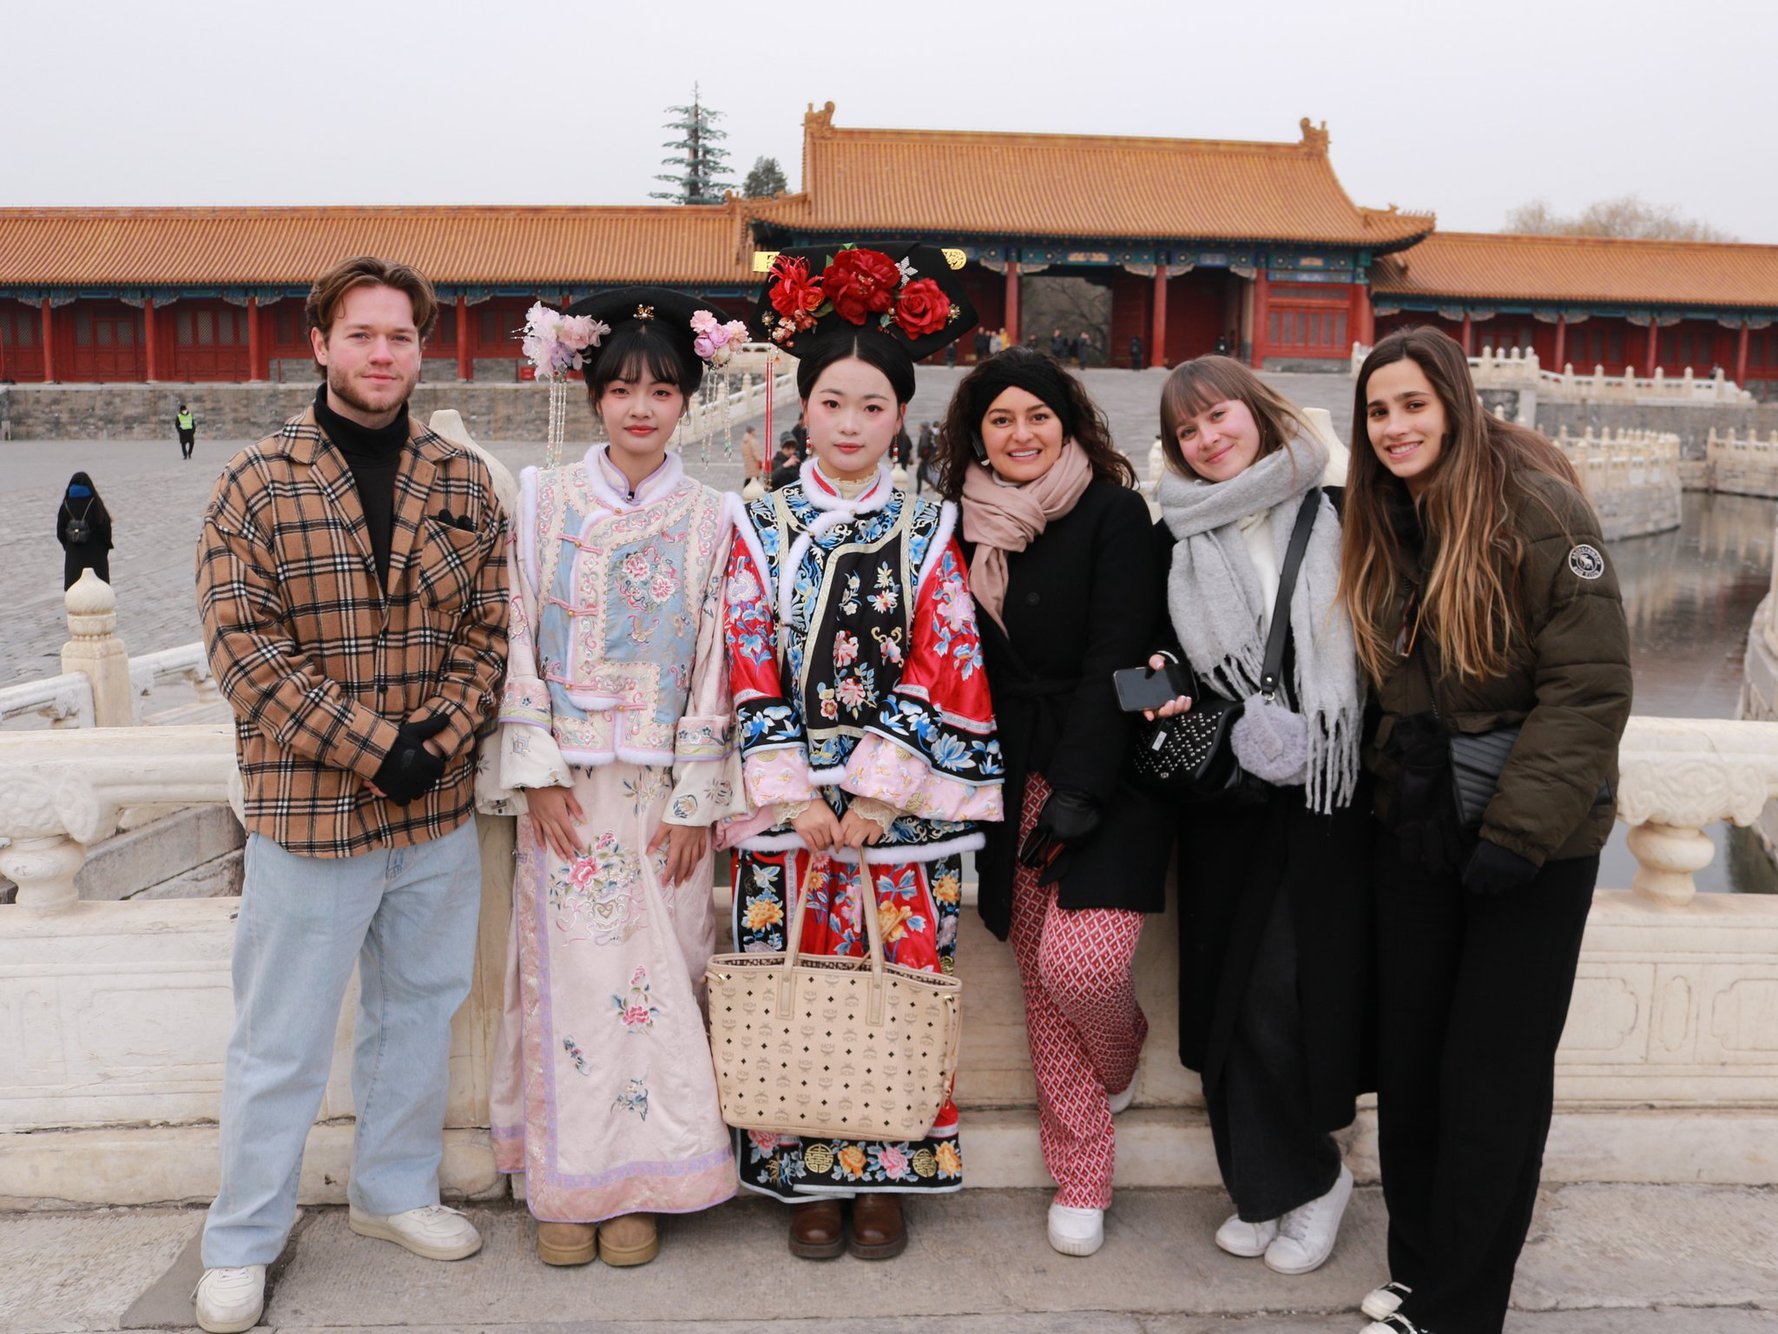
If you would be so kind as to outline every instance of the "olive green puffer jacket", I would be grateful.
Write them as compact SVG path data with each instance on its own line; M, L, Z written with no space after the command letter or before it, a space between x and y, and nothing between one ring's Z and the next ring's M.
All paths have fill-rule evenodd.
M1377 691L1382 717L1365 753L1365 764L1378 777L1378 815L1387 822L1397 762L1387 753L1391 734L1401 720L1431 711L1429 680L1438 680L1437 712L1447 730L1474 734L1519 722L1523 727L1484 817L1480 836L1535 863L1596 854L1607 840L1615 815L1618 746L1630 712L1632 687L1627 628L1619 587L1592 508L1573 487L1543 474L1524 474L1512 518L1526 549L1519 590L1523 635L1516 636L1505 675L1487 680L1461 680L1440 670L1437 646L1422 632L1411 656L1397 664ZM1431 567L1431 544L1420 556L1420 578ZM1413 583L1404 579L1402 606Z

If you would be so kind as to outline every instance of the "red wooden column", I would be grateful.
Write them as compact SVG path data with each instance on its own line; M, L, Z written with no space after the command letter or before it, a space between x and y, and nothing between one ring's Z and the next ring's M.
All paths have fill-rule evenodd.
M1745 388L1749 352L1750 332L1748 322L1744 318L1738 331L1735 370L1735 380L1737 385Z
M246 302L249 369L248 367L248 381L260 381L266 379L269 368L263 365L264 343L262 336L260 311L257 297L250 295Z
M55 334L52 310L50 300L46 298L41 301L41 333L43 352L43 378L46 383L56 381L55 352L54 340Z
M145 298L143 306L145 370L145 381L151 383L161 380L155 304L152 298Z
M1153 368L1164 368L1166 364L1167 300L1168 269L1164 263L1157 263L1155 270L1149 366Z
M4 382L12 378L9 353L10 335L0 335L0 382ZM1 311L5 307L0 307Z
M1658 338L1659 326L1657 321L1651 318L1648 330L1643 372L1644 378L1652 378L1657 365L1658 349Z
M1005 273L1004 306L1005 310L1004 325L1008 344L1018 344L1021 340L1019 329L1020 314L1019 297L1019 266L1017 261L1008 260Z
M1463 315L1460 340L1465 356L1473 355L1473 322L1471 312L1466 308Z
M455 327L457 360L459 381L470 381L473 377L473 359L471 355L470 333L467 297L461 294L456 297L456 310Z
M1562 370L1566 363L1566 317L1559 315L1556 324L1554 351L1554 365L1551 369L1559 374Z
M1252 369L1262 369L1269 336L1269 282L1265 269L1257 269L1254 277L1253 328L1251 332L1252 351L1251 356Z
M1370 289L1362 284L1354 283L1352 287L1350 338L1368 348L1375 344L1375 325Z

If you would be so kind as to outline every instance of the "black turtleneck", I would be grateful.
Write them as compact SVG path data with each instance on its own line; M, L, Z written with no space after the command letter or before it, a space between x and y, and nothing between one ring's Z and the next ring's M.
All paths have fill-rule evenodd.
M408 411L405 403L392 423L380 428L367 428L333 411L328 405L325 382L318 390L314 405L317 422L330 442L341 452L354 478L380 580L386 590L391 557L395 482L409 435Z

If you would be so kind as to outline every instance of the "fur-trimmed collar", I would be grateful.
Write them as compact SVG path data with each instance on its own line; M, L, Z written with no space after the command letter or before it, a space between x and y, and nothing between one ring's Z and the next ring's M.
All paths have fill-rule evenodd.
M674 451L667 451L661 465L637 486L632 500L624 473L609 459L609 445L602 443L590 447L583 459L587 486L590 493L603 504L614 510L635 509L661 499L672 491L683 478L683 463Z

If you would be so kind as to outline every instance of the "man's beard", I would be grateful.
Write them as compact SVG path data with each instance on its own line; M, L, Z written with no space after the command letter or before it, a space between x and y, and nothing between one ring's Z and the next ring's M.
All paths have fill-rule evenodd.
M398 400L393 405L379 406L369 402L355 389L349 376L330 365L327 372L327 386L330 394L356 411L372 417L392 412L398 412L411 395L418 382L418 373L406 384Z

